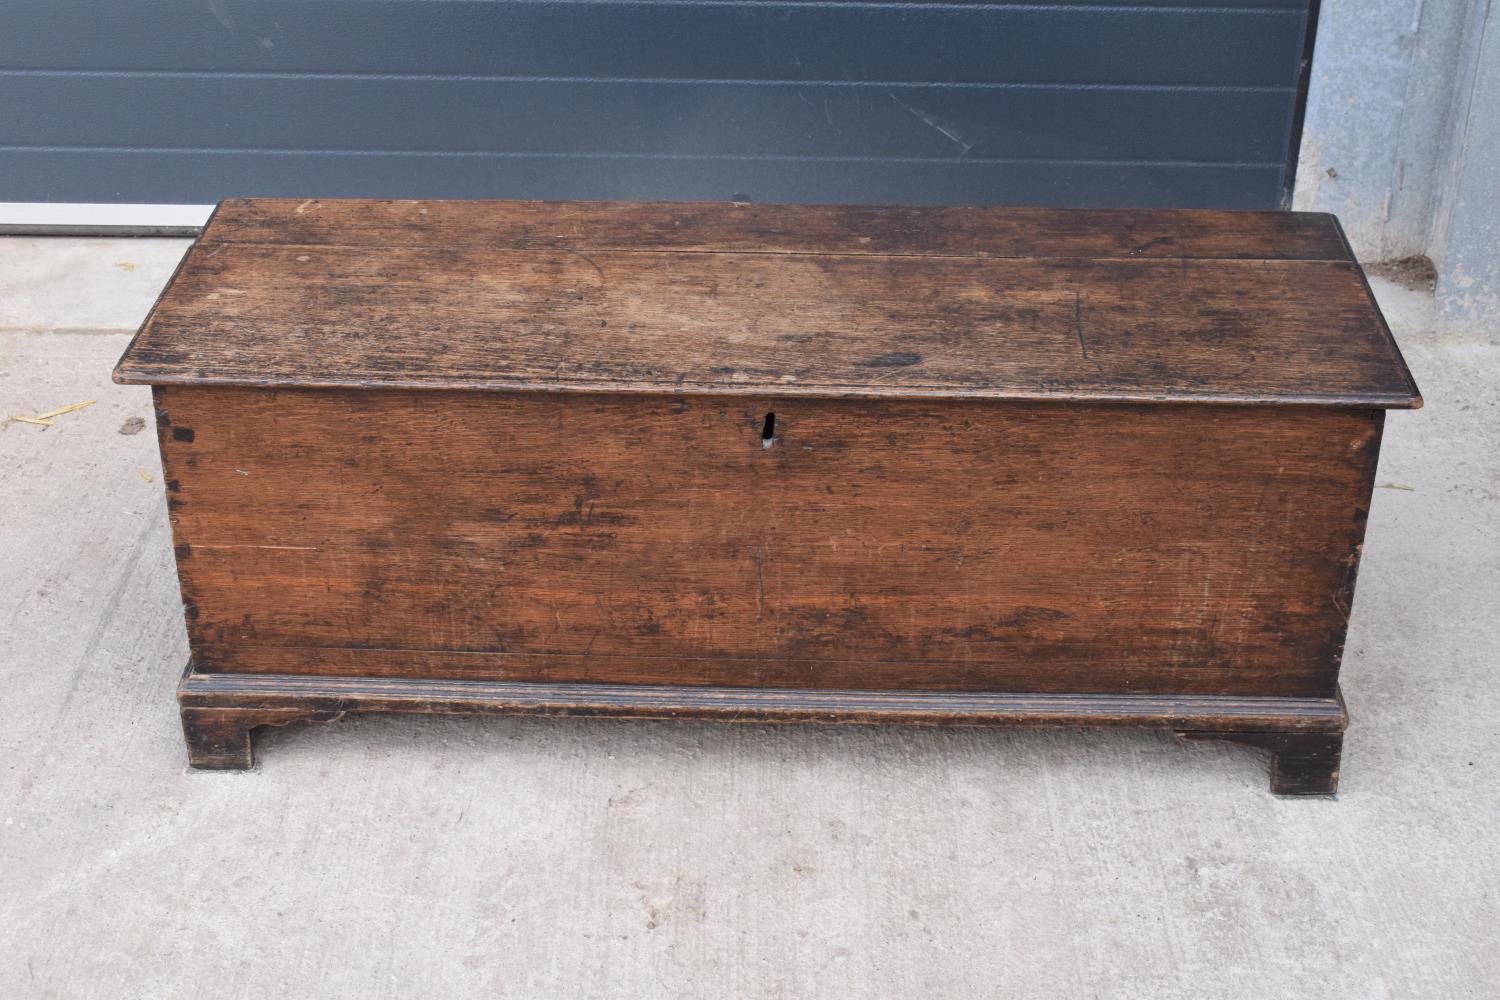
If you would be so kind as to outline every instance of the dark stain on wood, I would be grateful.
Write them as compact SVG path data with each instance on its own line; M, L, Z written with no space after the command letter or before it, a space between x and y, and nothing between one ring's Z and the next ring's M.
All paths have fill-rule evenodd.
M895 368L906 367L918 364L922 361L922 355L907 351L899 351L879 355L875 357L868 358L855 362L859 367L876 368Z

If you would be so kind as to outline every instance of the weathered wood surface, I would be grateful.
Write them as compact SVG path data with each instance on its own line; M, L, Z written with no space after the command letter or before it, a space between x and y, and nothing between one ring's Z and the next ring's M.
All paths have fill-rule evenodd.
M737 206L564 206L553 219L546 206L389 203L269 208L253 201L221 211L116 369L123 382L797 396L1229 402L1387 407L1419 406L1420 398L1355 264L1325 246L1326 218L1230 213L1117 213L1128 222L1106 227L1091 213L766 207L747 218ZM866 237L885 254L848 247ZM1263 256L1225 260L1236 246ZM970 220L949 232L940 224L951 217Z
M640 250L991 257L1190 258L1352 260L1333 215L1312 213L1153 209L1065 210L1027 207L802 205L694 203L232 199L221 204L203 233L202 242L375 247L470 247L497 250L564 249L582 251Z
M775 436L765 448L766 400L169 387L157 389L161 441L191 636L199 670L880 689L1157 692L1327 697L1333 692L1378 446L1382 413L1308 408L1154 407L773 400Z

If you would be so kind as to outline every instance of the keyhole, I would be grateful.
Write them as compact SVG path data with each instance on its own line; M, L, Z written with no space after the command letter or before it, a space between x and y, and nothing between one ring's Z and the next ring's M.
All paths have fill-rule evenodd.
M772 445L774 441L775 427L775 416L774 412L768 412L765 416L761 433L762 444L763 448L769 449Z

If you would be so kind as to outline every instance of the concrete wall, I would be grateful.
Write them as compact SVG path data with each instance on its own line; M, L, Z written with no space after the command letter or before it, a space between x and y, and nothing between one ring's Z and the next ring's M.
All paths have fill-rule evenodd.
M1464 47L1459 54L1460 82L1450 135L1448 171L1429 243L1429 253L1438 269L1438 300L1444 312L1457 317L1500 322L1500 16L1491 0L1483 0L1471 14Z
M1428 256L1437 269L1439 302L1444 311L1458 318L1500 320L1500 30L1495 27L1493 0L1323 0L1297 184L1295 208L1338 213L1360 257L1369 262Z

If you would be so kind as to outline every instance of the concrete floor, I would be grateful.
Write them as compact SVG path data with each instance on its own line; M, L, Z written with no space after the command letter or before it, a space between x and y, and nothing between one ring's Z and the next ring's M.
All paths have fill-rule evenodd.
M108 371L183 249L181 240L0 240L0 414L35 414L94 398L47 429L16 422L0 428L0 746L0 998L662 997L1357 998L1500 997L1499 690L1493 678L1500 647L1500 344L1492 333L1436 328L1425 294L1376 283L1429 405L1390 417L1344 674L1354 722L1337 800L1279 800L1267 794L1264 762L1245 749L1182 746L1157 733L788 728L630 722L366 717L261 735L259 768L247 774L190 773L185 767L172 688L187 656L153 434L127 432L130 418L150 418L148 390L111 385Z

